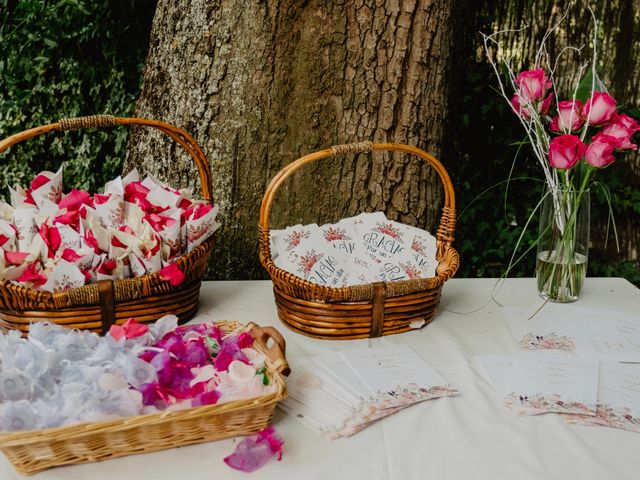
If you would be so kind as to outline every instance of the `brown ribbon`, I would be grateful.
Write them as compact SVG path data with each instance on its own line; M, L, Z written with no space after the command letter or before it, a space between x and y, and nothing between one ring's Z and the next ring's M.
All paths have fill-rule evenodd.
M373 284L373 294L372 315L370 336L371 338L383 336L384 318L385 282L377 282Z
M102 334L106 334L115 321L115 310L113 290L113 280L103 280L98 283L99 301L101 313L102 327Z

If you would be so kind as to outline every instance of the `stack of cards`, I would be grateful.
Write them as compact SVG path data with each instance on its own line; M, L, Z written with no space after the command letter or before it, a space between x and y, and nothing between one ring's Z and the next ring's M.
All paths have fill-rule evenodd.
M363 214L342 220L336 224L318 225L299 225L271 232L271 250L274 263L279 267L311 282L332 287L339 287L383 281L387 282L417 278L434 278L437 264L436 257L436 239L426 231L389 220L380 212Z
M373 422L421 401L447 396L454 396L459 393L453 388L409 347L402 345L392 345L372 348L358 347L299 360L293 367L287 382L289 396L279 404L280 408L298 418L306 424L331 439L353 435Z
M597 425L640 431L640 317L613 311L602 311L556 304L547 306L532 318L523 309L506 309L509 326L521 350L514 355L488 355L476 356L476 360L496 387L504 396L504 404L521 416L552 412L562 414L564 420L572 424Z
M640 364L619 362L579 356L570 353L552 352L521 352L515 355L488 355L476 356L476 362L481 366L496 388L503 393L505 405L520 415L532 415L544 413L561 413L564 420L573 424L607 426L640 432Z

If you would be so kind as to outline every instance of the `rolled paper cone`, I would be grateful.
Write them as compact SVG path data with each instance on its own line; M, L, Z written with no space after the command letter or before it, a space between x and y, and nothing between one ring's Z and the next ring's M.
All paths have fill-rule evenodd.
M10 195L10 199L12 208L19 208L24 204L27 199L26 194L24 188L17 185L15 189L9 187Z
M59 213L59 209L58 204L52 201L45 197L38 205L38 211L35 217L35 222L38 227L43 223L47 222L50 218L54 217Z
M215 219L220 208L216 205L212 210L202 217L196 220L187 220L186 224L187 228L187 251L190 252L212 235L219 226Z
M57 292L79 287L85 285L85 277L76 264L61 259L53 268L49 275L46 283L42 285L39 289L51 292Z
M130 227L136 233L140 232L143 227L143 220L145 213L140 206L134 203L124 201L124 224Z
M167 226L163 229L157 232L162 241L162 256L163 260L168 260L173 258L182 254L180 218L180 209L171 209L168 216L173 219L175 223L171 226Z
M25 270L28 265L23 263L22 265L9 267L4 270L2 277L3 278L10 281L14 281L21 277Z
M13 218L13 215L14 207L13 207L5 202L1 201L0 202L0 218L9 222L12 222Z
M97 215L100 219L103 226L108 229L116 229L123 224L125 213L124 197L119 194L111 194L109 200L103 204L95 205L94 209L95 209Z
M104 194L111 195L120 195L122 198L124 195L124 185L122 177L118 176L117 178L113 180L106 183L104 187Z
M161 253L159 250L158 253L147 259L140 259L143 264L145 268L146 272L150 274L159 272L162 268L162 262Z
M46 206L47 202L59 203L62 197L62 183L63 179L62 172L62 166L56 173L45 171L38 174L49 178L49 181L31 191L31 195L37 206L41 209Z
M109 258L122 258L127 256L137 248L138 239L136 236L123 231L113 230L112 232L112 240L109 249Z
M69 226L62 224L56 224L61 240L61 249L68 248L73 250L77 250L81 248L83 244L82 236L75 230Z
M86 238L91 235L96 241L99 249L108 253L111 236L111 232L105 229L100 218L95 210L89 207L86 207L86 218L82 219L80 223L81 229L81 235Z
M23 207L15 209L13 213L13 223L17 229L18 233L18 251L27 251L33 240L37 234L37 228L34 219L37 211L36 208L23 206Z
M17 249L17 235L16 231L13 226L10 222L0 217L0 248L6 250L13 251Z
M123 186L125 186L133 182L138 182L140 178L138 170L135 168L122 178L122 182Z
M131 271L134 277L145 275L147 273L146 268L143 262L137 257L134 254L130 253L128 257Z

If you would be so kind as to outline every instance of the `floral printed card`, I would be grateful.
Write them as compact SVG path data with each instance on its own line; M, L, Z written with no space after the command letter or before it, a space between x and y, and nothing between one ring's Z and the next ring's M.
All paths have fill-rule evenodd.
M600 371L597 408L595 417L580 415L565 415L565 421L575 424L600 425L640 432L640 364L633 364L608 361L603 361L600 365Z
M341 250L350 255L354 254L357 247L358 239L358 234L354 224L346 220L342 220L336 224L329 224L319 227L320 229L322 239L334 248Z
M533 316L530 310L522 308L506 308L502 310L507 318L508 325L519 347L524 350L552 350L575 351L576 347L574 335L575 331L575 323L563 308L557 309L555 304L547 304Z
M640 315L632 315L612 310L589 309L565 304L547 304L531 318L531 312L521 308L506 308L502 311L507 315L509 326L520 348L526 350L553 350L576 351L580 353L618 360L640 361Z
M456 395L457 391L449 386L445 380L433 370L408 347L391 345L372 348L354 348L299 360L293 366L293 372L287 381L290 394L278 406L329 438L338 438L355 434L372 423L415 403L434 398Z
M519 352L514 357L514 364L507 382L504 404L520 415L532 415L553 412L595 415L598 390L599 359L591 357L582 357L567 353L537 352Z
M304 225L300 225L290 226L283 230L273 231L271 238L274 252L277 252L278 256L290 255L298 249L302 248L311 241L312 237L317 239L320 238L317 224Z
M456 390L449 387L448 383L407 345L390 345L373 348L354 348L342 351L340 355L367 386L371 395L376 396L387 394L399 399L405 403L414 403L418 401L445 396L453 396L459 394Z

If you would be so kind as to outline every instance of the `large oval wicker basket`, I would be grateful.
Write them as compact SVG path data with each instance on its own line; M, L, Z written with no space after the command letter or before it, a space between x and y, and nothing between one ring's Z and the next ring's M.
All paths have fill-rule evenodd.
M195 315L197 309L201 279L207 267L208 259L215 241L211 238L177 260L178 267L185 273L186 278L179 287L173 287L157 273L113 281L107 280L60 292L39 291L6 280L0 281L0 328L21 330L26 335L32 322L47 320L67 327L92 330L104 333L115 323L122 323L132 316L142 323L152 322L166 314L176 314L183 323ZM0 141L0 152L20 142L45 133L90 128L113 127L121 125L137 125L155 128L166 134L184 148L194 161L198 169L203 199L208 202L212 202L211 174L207 160L202 150L187 132L164 122L139 118L120 118L107 115L93 116L67 119L21 132Z
M382 144L364 142L355 144L340 145L306 155L286 166L273 178L264 195L261 206L259 227L260 241L259 248L260 260L273 282L275 299L279 317L292 330L316 338L341 340L373 337L401 333L430 322L433 318L445 281L454 275L459 265L459 255L452 245L455 227L455 194L448 174L442 165L435 157L415 147L399 144ZM435 277L337 288L317 285L277 267L271 258L269 216L277 190L288 177L304 165L327 157L353 153L363 153L377 150L402 152L415 155L426 161L437 173L444 187L444 205L436 238L438 264Z

